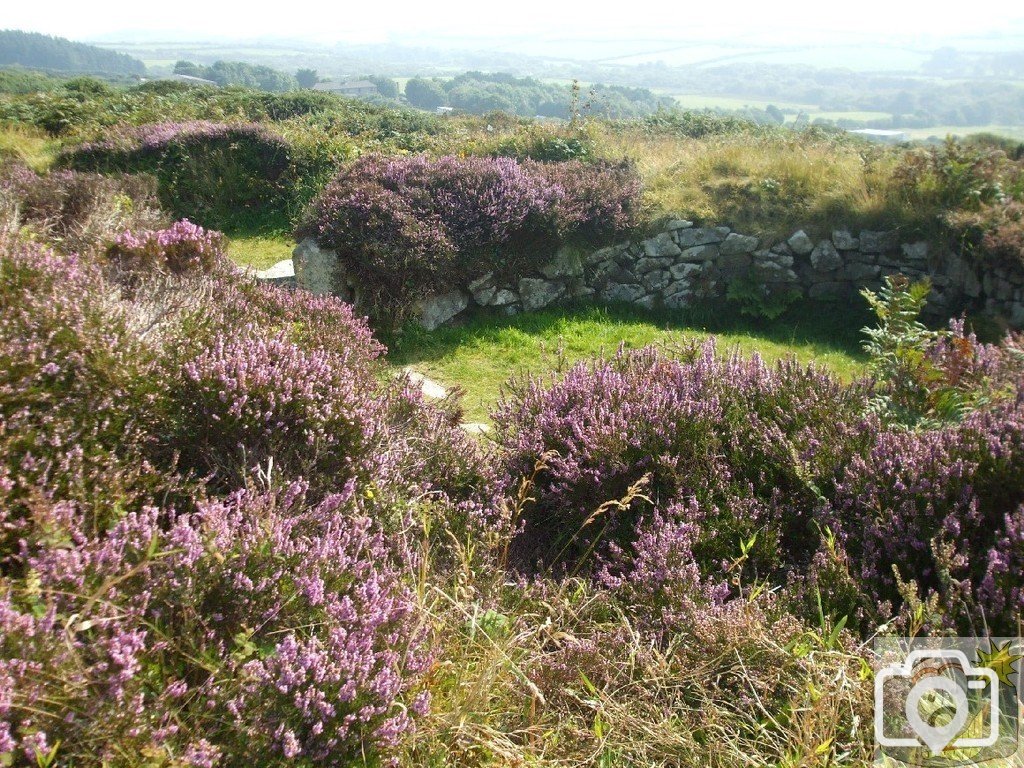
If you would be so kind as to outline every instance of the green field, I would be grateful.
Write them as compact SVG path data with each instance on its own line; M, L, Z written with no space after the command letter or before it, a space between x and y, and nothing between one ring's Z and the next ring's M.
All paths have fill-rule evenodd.
M502 385L512 376L560 370L563 366L579 360L614 353L619 347L636 348L652 344L670 347L715 336L722 354L734 349L747 356L756 352L771 361L793 355L801 362L825 365L846 381L863 374L865 359L860 348L860 328L871 323L865 308L818 304L809 304L792 309L774 322L746 317L730 306L689 314L645 311L636 308L587 306L549 310L507 318L476 318L462 325L429 332L409 328L391 347L389 361L397 368L408 366L449 388L460 387L464 392L465 420L483 422L499 398Z

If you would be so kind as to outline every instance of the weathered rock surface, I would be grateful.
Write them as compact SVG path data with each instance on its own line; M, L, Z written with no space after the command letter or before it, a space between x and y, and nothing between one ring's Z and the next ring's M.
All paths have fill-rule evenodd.
M336 295L347 301L353 301L353 292L347 284L337 254L333 251L321 249L313 238L307 238L298 243L294 250L292 260L296 284L301 288L318 295Z
M797 230L787 241L788 245L796 255L804 256L810 254L814 248L814 244L810 237L802 230Z
M530 278L522 278L518 284L518 290L524 311L534 311L545 308L565 294L565 288L563 284L544 279Z
M837 269L841 267L843 262L838 252L833 244L831 240L824 240L814 247L810 255L810 260L813 267L822 272L829 272Z
M415 316L420 325L427 330L434 330L447 322L463 311L468 306L469 298L466 294L460 291L453 291L428 297L418 302L416 306Z
M753 253L757 249L759 242L757 237L742 235L734 232L729 234L719 246L720 253L724 256L729 256Z

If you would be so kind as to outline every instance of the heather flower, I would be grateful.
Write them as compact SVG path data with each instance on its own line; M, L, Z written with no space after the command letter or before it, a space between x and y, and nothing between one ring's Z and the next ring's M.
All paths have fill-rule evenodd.
M106 256L121 272L130 273L142 270L166 271L178 275L193 271L210 272L219 267L224 268L227 262L224 252L223 236L219 232L207 230L184 219L163 230L136 232L128 230L120 234L107 249Z
M825 374L787 362L771 368L758 359L719 358L712 343L673 359L651 348L578 365L549 382L537 377L514 384L494 417L503 468L509 483L529 474L542 456L546 466L537 479L536 499L525 515L525 530L516 543L526 563L568 561L610 542L623 548L635 541L637 521L655 508L668 509L696 501L701 511L702 534L692 546L705 574L720 572L722 564L739 556L739 545L757 533L757 545L747 565L764 575L814 554L818 537L809 524L821 497L849 456L870 434L861 417L867 399L861 387L846 388ZM626 508L604 503L622 499L640 481L647 481Z
M421 156L394 158L368 156L343 169L312 204L298 230L299 237L314 237L322 245L337 251L346 271L356 277L361 287L360 299L377 318L401 316L413 299L429 293L454 289L491 270L513 277L551 257L561 241L578 237L594 241L615 237L636 224L640 186L635 172L628 166L522 163L510 158L446 157L431 159Z
M313 506L304 502L305 486L293 483L279 494L236 493L229 500L203 503L187 514L153 508L130 514L108 531L96 532L73 506L52 509L51 531L74 546L37 547L24 554L35 584L33 595L7 593L0 598L0 744L30 755L59 740L67 754L79 754L78 744L103 743L140 753L157 746L193 765L210 765L225 757L231 765L260 764L301 755L331 765L344 765L359 756L388 754L414 726L414 715L424 712L424 700L415 683L430 660L410 590L404 583L405 560L361 507L363 501L353 485ZM150 684L156 674L174 681L163 688ZM90 757L98 764L111 756L104 747ZM46 733L33 726L36 714L45 714ZM191 741L194 732L204 733L202 741Z

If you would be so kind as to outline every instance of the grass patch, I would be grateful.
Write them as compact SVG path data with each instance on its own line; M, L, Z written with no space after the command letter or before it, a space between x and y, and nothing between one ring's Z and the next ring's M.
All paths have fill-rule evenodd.
M58 148L58 143L43 131L26 125L0 124L0 161L13 160L21 162L38 172L43 172L53 164Z
M934 218L914 206L905 206L894 192L892 174L900 156L894 149L853 142L841 135L825 138L785 132L770 136L729 136L694 139L610 131L600 137L600 150L612 157L628 157L636 161L645 185L645 203L653 218L670 212L704 222L729 225L740 231L780 240L799 228L821 235L837 227L889 228L899 226L907 230L920 230Z
M285 235L247 235L229 236L228 241L227 254L236 264L260 270L267 269L282 260L291 258L295 243Z
M467 421L486 421L491 407L498 401L502 385L513 375L559 370L578 360L614 352L621 344L633 348L653 344L669 346L714 335L722 352L735 349L747 356L756 352L770 361L793 355L803 363L815 362L827 367L847 381L865 373L860 329L872 322L866 307L807 302L792 308L774 321L746 317L727 305L686 312L650 312L627 306L604 307L586 306L554 309L507 318L478 316L459 326L428 332L411 327L391 343L390 362L397 367L409 366L448 387L460 386L465 392L464 404Z

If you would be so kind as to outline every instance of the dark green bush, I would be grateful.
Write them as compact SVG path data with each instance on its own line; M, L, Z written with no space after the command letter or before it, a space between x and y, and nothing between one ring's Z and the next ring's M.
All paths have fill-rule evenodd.
M178 216L194 218L203 225L220 229L244 226L257 219L274 221L284 227L286 212L284 176L290 165L291 153L289 145L283 138L259 125L191 122L154 124L112 131L101 141L82 144L67 150L61 157L61 163L76 169L103 172L148 172L158 177L161 203Z

